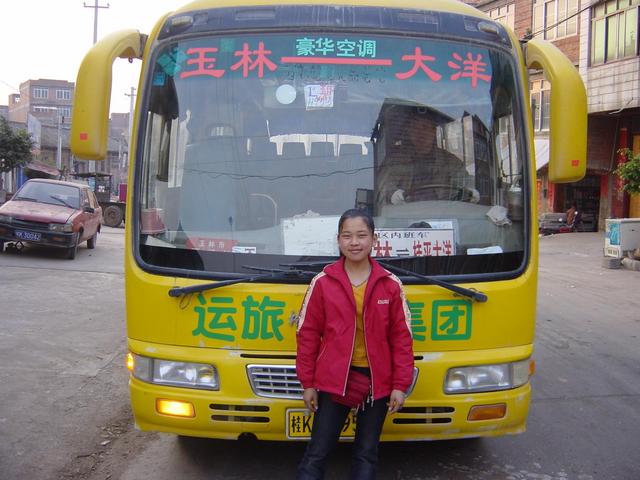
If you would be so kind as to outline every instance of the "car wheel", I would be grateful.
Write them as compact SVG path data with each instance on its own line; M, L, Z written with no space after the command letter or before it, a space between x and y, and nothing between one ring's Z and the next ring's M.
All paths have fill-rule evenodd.
M3 253L4 249L4 241L0 241L0 253Z
M75 259L78 247L78 244L76 243L77 244L72 247L71 247L66 250L66 254L65 258L71 260Z
M75 259L78 248L79 242L81 237L81 233L80 232L76 234L75 242L73 246L67 249L66 252L65 258L71 260Z
M87 248L90 249L94 249L96 245L98 236L98 232L96 232L93 237L89 238L87 241Z
M119 226L123 219L123 213L120 207L116 205L110 205L104 210L103 214L104 222L107 226L111 227L115 227Z

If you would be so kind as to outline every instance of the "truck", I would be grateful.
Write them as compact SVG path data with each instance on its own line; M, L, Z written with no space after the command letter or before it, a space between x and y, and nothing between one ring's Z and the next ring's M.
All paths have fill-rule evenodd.
M112 174L100 172L89 172L85 173L76 173L71 176L84 181L89 184L102 208L103 216L103 223L110 227L117 227L124 221L126 209L126 185L120 183L117 196L112 194Z
M198 0L165 14L147 35L132 29L108 34L87 52L77 75L70 145L77 158L100 160L106 156L112 64L119 57L142 61L132 126L125 235L125 293L130 400L137 428L209 438L302 441L309 438L313 415L305 409L295 369L297 317L312 278L338 257L337 221L347 208L365 208L375 219L377 240L370 253L401 279L411 314L415 372L403 410L385 419L382 441L442 440L515 434L525 432L535 368L534 348L538 262L536 174L528 70L543 70L551 86L549 181L575 182L585 175L587 110L585 85L574 65L556 46L542 39L518 39L514 32L468 4L449 0L346 0L338 3L324 0ZM435 159L420 155L406 130L410 116L430 126L430 149L441 162L464 163L464 173L437 181L417 172ZM352 416L343 429L344 438L354 438Z

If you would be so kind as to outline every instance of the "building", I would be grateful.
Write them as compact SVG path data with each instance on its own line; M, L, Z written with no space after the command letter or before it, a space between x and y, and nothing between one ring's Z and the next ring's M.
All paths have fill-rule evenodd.
M58 154L58 143L60 143L61 170L63 175L69 173L85 173L89 171L89 162L77 159L70 154L69 141L73 99L75 84L64 80L46 79L30 79L20 84L20 94L11 94L8 99L8 105L4 108L0 105L0 115L4 112L9 121L18 126L22 125L31 133L35 142L34 162L55 168ZM126 158L128 139L122 132L127 132L128 118L128 114L112 114L117 121L118 130L110 131L108 142L108 160L95 162L95 171L114 174L116 182L126 181L126 161L123 162L123 154Z
M71 120L72 103L75 85L74 83L62 80L40 79L23 81L19 86L20 93L10 95L8 108L9 120L15 122L26 123L30 113L45 125L57 125L59 119L62 124L69 124Z
M531 87L531 103L535 134L539 213L550 211L564 212L575 202L586 219L592 221L595 228L603 229L605 219L640 215L640 200L620 192L621 183L614 171L623 158L618 152L622 148L629 148L640 154L640 64L638 38L639 1L635 0L582 1L578 0L491 0L472 3L478 8L512 29L519 38L543 38L552 42L566 54L579 70L587 89L588 113L587 173L582 181L569 184L554 184L548 181L547 170L548 154L549 102L550 88L543 76L534 72L530 75Z

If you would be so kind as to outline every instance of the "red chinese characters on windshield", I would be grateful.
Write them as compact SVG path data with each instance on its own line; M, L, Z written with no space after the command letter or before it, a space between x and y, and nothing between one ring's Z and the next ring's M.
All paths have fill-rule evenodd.
M241 58L238 62L230 66L230 70L234 71L240 69L244 78L248 77L250 72L257 69L257 76L263 79L265 66L269 71L275 71L277 68L276 64L267 57L273 52L264 49L264 42L259 42L257 50L252 50L248 43L244 42L242 50L234 51L234 56ZM186 62L187 66L195 66L195 68L184 71L180 74L180 78L185 78L197 76L211 76L217 78L221 78L225 73L225 69L215 69L217 59L213 54L218 53L218 48L214 47L189 48L186 53L189 57Z
M417 257L430 256L449 256L456 255L455 248L455 232L452 228L432 229L408 230L382 229L376 230L377 239L372 248L372 256L377 257L408 257L413 256Z
M476 89L478 80L482 80L486 82L490 82L491 76L483 74L485 73L487 64L482 61L482 55L478 53L475 58L469 51L466 55L466 60L457 53L453 53L452 56L458 63L451 61L447 62L449 67L459 71L450 76L451 80L457 80L462 77L466 77L471 79L471 87Z
M217 78L224 76L225 70L214 68L216 63L216 58L209 55L218 52L218 48L212 47L201 47L199 48L191 48L187 50L186 54L193 57L186 61L187 65L195 65L196 69L184 71L180 74L180 78L186 78L194 76L211 76Z
M448 78L453 81L457 81L461 78L471 78L471 88L476 88L479 80L490 82L491 76L485 74L487 63L482 61L482 53L475 56L470 52L466 52L466 59L459 54L454 52L451 56L453 60L447 62L448 67L455 72ZM395 74L396 78L403 80L411 78L421 71L432 81L437 82L442 79L442 75L429 67L425 62L434 62L438 59L435 56L423 54L421 47L416 47L413 55L403 55L400 59L404 62L414 63L409 70Z
M325 42L321 45L317 42L313 43L314 51L301 50L299 43L297 55L276 57L271 49L265 48L265 41L259 41L256 49L248 42L244 42L242 48L233 52L233 57L238 57L237 61L228 65L218 65L217 55L219 51L217 47L199 47L189 48L186 52L187 57L184 68L180 74L180 78L184 78L204 76L220 78L227 74L226 68L231 71L239 71L244 79L253 75L262 79L267 71L273 72L278 69L278 64L296 64L377 65L396 70L393 75L399 80L407 80L417 76L423 76L434 82L439 82L444 79L451 81L469 80L472 88L477 88L479 82L491 82L491 76L488 72L488 64L483 59L483 55L479 53L466 52L462 54L454 51L446 61L446 66L435 67L439 59L434 53L426 52L419 46L414 47L413 52L401 54L398 60L390 58L376 58L375 44L369 45L366 51L371 58L359 58L355 54L351 57L347 55L345 48L352 45L343 39L338 48ZM329 45L333 49L328 51Z
M258 69L258 77L263 79L265 66L271 71L275 71L278 67L268 57L272 52L269 50L265 50L263 42L259 42L258 50L251 50L248 43L245 42L241 51L237 51L233 54L242 58L239 61L230 67L233 71L242 68L243 77L248 77L251 70Z
M413 65L411 69L402 73L396 73L396 78L403 80L413 77L421 69L431 80L436 82L440 80L442 76L427 66L425 62L432 62L436 60L436 57L428 55L423 55L420 47L416 47L413 55L404 55L401 57L402 61L413 62Z

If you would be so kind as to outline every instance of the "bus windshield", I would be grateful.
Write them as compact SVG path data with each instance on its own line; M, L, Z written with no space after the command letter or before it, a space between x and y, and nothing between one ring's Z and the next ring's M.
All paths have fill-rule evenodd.
M508 52L483 44L422 37L357 34L272 33L200 37L167 41L155 54L149 74L141 127L141 150L135 173L139 194L135 225L139 261L148 268L163 267L184 275L222 277L248 273L244 266L276 266L282 263L329 260L339 255L336 241L338 217L349 208L363 208L373 215L378 236L371 255L393 259L404 267L428 275L512 274L526 262L527 200L525 132L518 76Z

